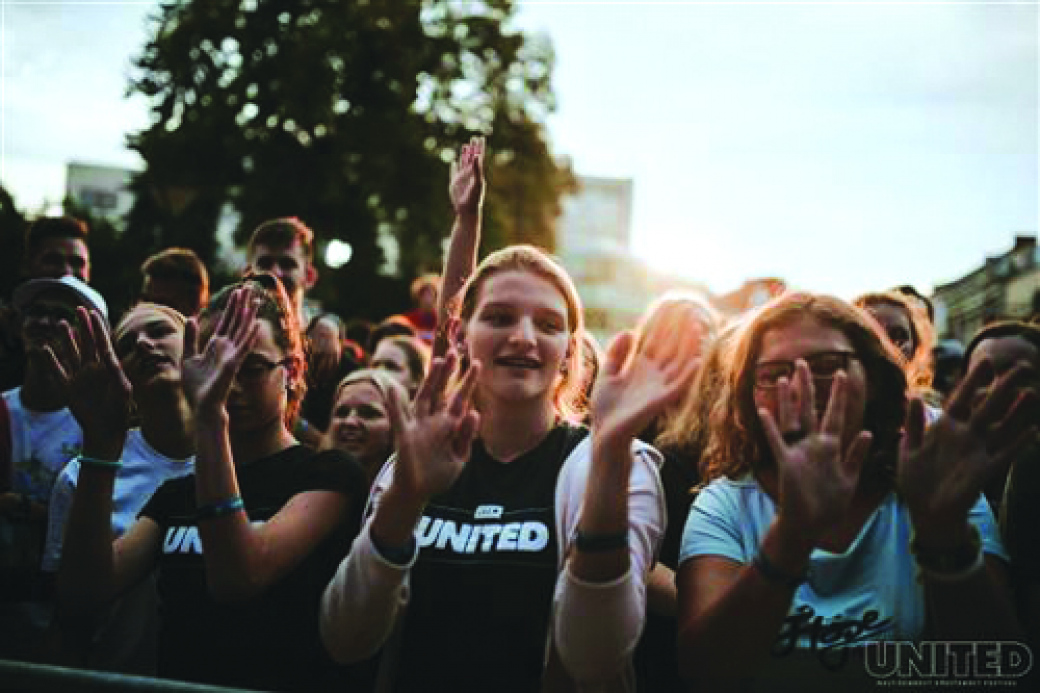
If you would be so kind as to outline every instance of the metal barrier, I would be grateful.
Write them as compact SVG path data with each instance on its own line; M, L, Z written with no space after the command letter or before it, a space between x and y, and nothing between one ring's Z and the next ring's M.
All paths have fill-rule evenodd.
M161 679L90 670L76 669L0 659L0 692L79 693L257 693L244 689L228 688Z

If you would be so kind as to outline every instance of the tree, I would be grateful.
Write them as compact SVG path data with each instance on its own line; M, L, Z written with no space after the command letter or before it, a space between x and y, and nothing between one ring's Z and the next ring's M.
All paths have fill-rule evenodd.
M402 285L419 272L440 268L441 241L452 223L446 194L447 166L461 142L473 134L489 134L491 149L486 245L525 240L552 248L559 197L574 178L553 160L542 122L555 106L551 88L552 48L546 40L532 40L510 27L514 3L504 0L478 2L375 0L364 2L328 0L194 0L164 4L155 20L156 33L138 58L131 89L150 97L155 123L129 140L148 165L135 184L139 198L130 219L130 232L156 248L175 243L195 248L207 262L215 258L214 230L221 205L229 201L242 217L236 238L241 242L262 220L285 215L300 216L323 240L340 239L353 246L352 261L319 286L318 295L343 313L379 317L402 308L371 294L378 285L399 301ZM391 289L377 274L385 259L379 236L398 240L399 288Z
M12 195L0 184L0 246L5 250L0 256L0 282L0 295L5 299L9 299L14 289L21 280L21 265L24 252L25 234L27 227L27 221L24 214L18 209Z

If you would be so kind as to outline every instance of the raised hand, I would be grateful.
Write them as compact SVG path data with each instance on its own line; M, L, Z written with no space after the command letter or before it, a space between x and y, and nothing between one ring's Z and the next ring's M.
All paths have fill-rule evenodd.
M1018 365L993 382L993 366L986 360L972 368L951 397L945 413L925 431L924 405L918 398L912 400L897 472L897 485L909 508L917 533L939 538L965 523L970 509L977 501L987 481L997 470L1007 467L1014 456L1036 439L1040 400L1031 385L1036 382L1037 372L1026 364Z
M815 397L813 381L807 362L798 359L793 383L781 377L776 390L777 414L776 419L768 409L760 408L758 414L777 467L777 518L789 523L789 527L798 530L815 545L839 520L849 505L857 488L863 464L871 445L872 435L861 430L844 451L843 446L848 382L847 373L838 372L832 381L827 406L822 420L818 426L814 409Z
M64 345L57 351L49 345L44 349L54 375L68 393L69 407L83 431L85 452L90 455L115 460L121 453L129 423L131 387L114 352L105 322L98 312L79 307L77 311L77 330L73 329L63 321Z
M594 429L600 433L621 438L635 438L657 417L678 401L691 386L693 378L700 366L700 360L697 355L698 344L684 335L676 334L657 343L648 343L633 355L636 340L631 332L622 332L613 339L606 353L603 367L598 375L591 399L591 410Z
M395 390L390 391L390 412L395 434L397 458L393 482L394 491L420 504L451 486L458 477L469 458L471 445L479 425L479 415L472 407L472 398L480 368L479 362L472 364L453 393L445 394L448 382L456 368L457 357L454 351L449 351L446 357L435 359L412 404L401 400Z
M485 141L484 137L473 137L469 143L462 146L458 160L452 162L450 167L449 196L453 208L457 216L475 215L480 212L483 204L486 186L483 167Z
M250 288L239 288L233 292L223 312L219 318L213 334L200 354L198 346L198 324L193 318L185 326L182 367L182 381L186 397L199 418L200 414L226 413L225 405L235 376L250 351L258 333L257 313L258 307Z

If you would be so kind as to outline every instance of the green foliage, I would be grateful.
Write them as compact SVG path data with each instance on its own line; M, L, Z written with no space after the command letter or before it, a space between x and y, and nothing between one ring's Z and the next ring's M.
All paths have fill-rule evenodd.
M548 41L529 38L509 27L514 5L508 0L407 2L402 0L192 0L163 4L155 20L155 35L137 59L131 89L150 97L155 124L129 139L149 167L134 184L140 194L130 220L131 236L155 250L174 243L194 248L210 265L215 256L214 230L222 203L230 202L242 217L235 237L242 243L259 222L278 216L299 216L324 240L340 239L352 244L353 258L340 270L325 269L316 294L343 314L379 317L401 309L402 286L416 274L440 268L442 240L452 224L447 195L448 161L472 134L489 135L487 248L521 240L551 247L560 193L574 183L570 172L557 166L545 141L543 121L555 106L551 88L553 53ZM391 234L399 241L399 281L390 282L376 275L385 260L378 238L379 232Z
M0 184L0 247L4 248L0 256L0 296L9 299L14 289L20 281L21 273L21 262L24 251L25 233L27 226L27 219L17 207L13 198L4 187Z

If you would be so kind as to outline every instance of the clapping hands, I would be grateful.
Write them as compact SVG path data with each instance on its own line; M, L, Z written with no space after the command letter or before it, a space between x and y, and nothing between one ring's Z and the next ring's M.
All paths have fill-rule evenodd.
M108 459L119 459L128 427L132 388L115 354L105 321L98 312L79 307L77 311L77 326L75 330L63 320L64 342L61 360L51 346L45 346L45 352L52 372L67 392L70 409L83 430L85 451L89 451L91 455Z

